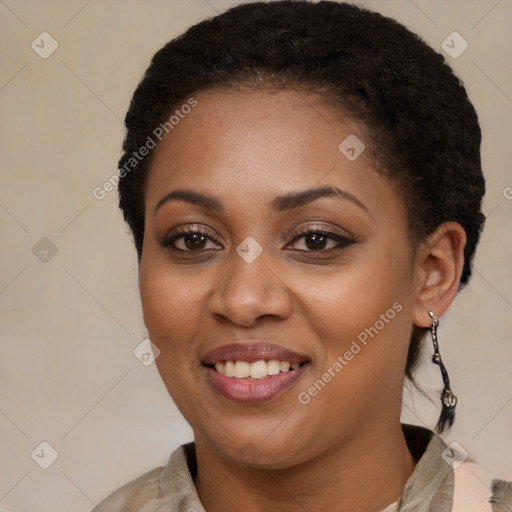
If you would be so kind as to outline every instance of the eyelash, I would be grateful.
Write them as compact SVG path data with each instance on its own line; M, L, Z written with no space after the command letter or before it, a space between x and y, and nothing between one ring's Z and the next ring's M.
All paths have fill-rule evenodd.
M316 253L326 252L333 250L340 250L354 244L355 240L351 238L329 230L325 228L319 227L314 228L308 227L297 229L291 232L287 237L291 238L291 242L295 242L298 238L305 238L312 235L322 235L337 242L337 245L328 249L312 250L303 251L306 252Z
M321 227L312 228L308 227L296 229L289 233L286 238L291 238L291 244L301 238L305 238L312 235L322 235L337 242L337 246L326 249L312 250L299 250L300 252L313 253L325 253L334 250L340 250L356 243L354 239L326 229ZM181 227L179 232L168 236L161 242L162 246L172 251L183 252L199 252L208 249L201 249L197 251L191 250L179 249L173 245L176 241L187 236L194 235L202 235L220 245L220 241L205 230L199 227L194 228L186 227Z

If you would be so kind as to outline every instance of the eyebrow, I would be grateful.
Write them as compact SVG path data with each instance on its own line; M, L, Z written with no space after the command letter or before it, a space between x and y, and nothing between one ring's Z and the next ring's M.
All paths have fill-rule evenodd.
M302 191L286 193L273 199L271 205L274 210L281 212L307 205L317 199L322 198L335 198L347 200L358 206L368 213L368 208L354 195L335 186L326 186L328 185ZM222 212L224 209L221 202L217 197L198 192L180 189L176 189L162 198L156 206L154 212L167 203L171 201L182 201L202 207L211 210Z

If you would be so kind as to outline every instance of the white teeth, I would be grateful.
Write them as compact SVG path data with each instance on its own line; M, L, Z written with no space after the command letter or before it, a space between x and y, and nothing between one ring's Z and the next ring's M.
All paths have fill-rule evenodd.
M237 361L235 362L234 373L234 377L241 379L242 378L246 378L250 376L250 363L249 363L245 361Z
M289 371L290 365L290 363L284 361L279 363L279 368L281 372L285 372Z
M232 361L226 361L225 364L224 371L224 375L228 377L234 377L235 375L235 363Z
M270 375L276 375L280 373L280 362L277 360L269 360L267 363L267 374ZM285 364L287 363L282 363Z
M264 360L261 360L253 362L250 365L250 376L255 379L259 379L263 378L267 376L267 364Z
M295 370L301 367L299 363L290 364L290 362L273 359L271 360L260 360L251 362L243 361L217 361L214 366L216 371L224 376L242 379L252 378L253 379L261 379L271 375L277 375L280 373L285 373L291 370Z

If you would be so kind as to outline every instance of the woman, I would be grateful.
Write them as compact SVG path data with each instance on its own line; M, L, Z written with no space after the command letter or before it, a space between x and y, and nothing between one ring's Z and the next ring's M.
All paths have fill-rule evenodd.
M480 207L485 188L480 162L480 131L477 117L464 88L440 55L397 22L351 5L332 2L278 1L241 5L193 27L158 52L134 94L125 122L127 130L119 172L120 206L134 236L139 262L139 283L145 324L160 353L156 363L167 389L194 432L194 441L175 450L165 468L157 468L113 493L96 508L102 511L216 511L255 510L460 511L511 510L512 484L501 480L485 481L476 466L430 430L400 423L403 378L412 380L422 341L429 331L444 384L437 434L453 423L457 400L439 352L437 325L457 293L470 280L472 260L484 221Z

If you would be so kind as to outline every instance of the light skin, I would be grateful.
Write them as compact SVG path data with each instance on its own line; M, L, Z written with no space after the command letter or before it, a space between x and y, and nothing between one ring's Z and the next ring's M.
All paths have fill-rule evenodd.
M345 116L319 95L288 90L230 91L220 89L195 93L198 105L163 139L156 150L147 181L145 235L139 269L139 283L145 323L151 338L162 352L156 363L168 391L193 430L199 470L194 485L207 512L251 511L344 510L379 512L399 497L416 464L407 448L400 424L401 398L408 344L413 325L430 326L429 310L441 317L454 298L462 271L465 234L459 223L445 223L413 251L407 227L405 208L397 188L377 171L369 148L351 163L337 148L350 133L367 142L370 136L364 125ZM265 340L308 356L309 368L290 388L266 403L249 405L232 402L212 388L200 360L209 351L224 344L248 339ZM374 324L397 302L403 307L306 406L297 401L299 393L308 390L349 347L358 334ZM321 197L300 206L281 211L271 206L276 197L322 186L335 186L353 198ZM156 208L166 195L178 189L206 194L220 201L221 210L180 200L166 201ZM321 228L351 240L338 249L338 240L330 237L315 241L309 236L288 236L297 228ZM254 238L264 251L249 264L235 250L248 237ZM180 228L199 229L208 237L201 243L186 235L167 247L162 242Z

